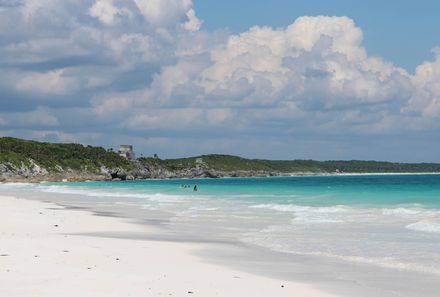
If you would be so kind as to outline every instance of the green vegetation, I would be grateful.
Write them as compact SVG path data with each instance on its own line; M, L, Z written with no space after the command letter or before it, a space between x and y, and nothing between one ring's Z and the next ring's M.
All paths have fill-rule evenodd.
M247 159L235 156L221 155L204 155L197 157L163 160L156 158L141 158L140 162L147 166L163 167L171 171L195 167L197 158L201 158L205 166L209 169L226 172L239 171L259 171L289 173L301 172L322 173L332 173L336 172L359 173L416 172L440 172L440 164L428 163L413 164L369 161L325 161L303 160L289 160L291 161L274 160Z
M139 165L152 169L166 169L170 171L177 171L199 167L210 170L220 171L225 173L237 171L257 171L271 173L332 173L336 172L361 173L414 172L440 172L440 164L429 163L413 164L367 161L325 161L303 160L292 160L288 161L276 160L247 159L235 156L221 155L204 155L196 157L163 160L157 157L138 159L138 165L121 157L116 152L108 151L101 147L85 146L78 144L62 144L46 143L6 137L0 139L0 164L11 164L15 166L30 165L30 160L52 172L57 172L60 168L92 172L98 172L102 165L111 168L119 167L128 171ZM198 163L198 159L203 161Z
M121 157L117 153L106 151L103 147L84 146L80 144L62 144L46 143L5 137L0 139L0 164L10 163L16 166L25 165L30 165L30 158L37 164L51 171L57 171L60 167L64 169L82 170L92 172L97 172L102 165L109 167L120 167L126 169L131 169L132 163Z

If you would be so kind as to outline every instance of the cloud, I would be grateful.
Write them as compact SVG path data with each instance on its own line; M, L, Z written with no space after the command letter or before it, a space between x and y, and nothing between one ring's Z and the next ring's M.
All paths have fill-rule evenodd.
M368 57L361 45L362 33L352 20L345 17L302 17L285 29L274 29L267 27L254 27L240 35L230 36L225 44L220 44L214 49L208 52L210 59L209 63L198 63L184 56L174 65L165 68L160 75L156 76L150 89L154 91L156 97L165 102L173 101L178 104L182 97L178 90L191 89L197 92L192 94L193 102L207 106L273 107L288 104L306 110L356 108L362 105L372 106L387 103L391 109L411 96L410 76L405 71L374 57Z
M0 126L15 127L40 127L57 126L59 123L57 117L52 114L46 109L41 107L29 112L18 112L2 114L0 112Z
M252 151L257 144L266 145L280 153L290 151L291 139L312 138L339 137L349 142L359 136L374 137L404 133L432 133L439 127L440 105L440 58L438 50L434 50L435 59L424 63L412 74L378 57L370 56L362 44L363 32L351 18L321 16L301 17L285 28L257 26L239 34L230 34L226 31L205 32L191 0L86 0L82 1L25 0L0 2L0 84L1 97L0 125L9 131L38 138L51 137L117 144L118 140L134 141L148 149L148 145L164 146L173 143L186 144L188 152L199 147L191 140L195 137L225 150ZM167 141L151 141L152 137Z
M118 18L125 16L130 16L131 14L130 10L123 8L114 7L113 0L97 0L93 6L89 10L90 15L99 19L103 23L107 25L111 25L115 23Z
M150 23L156 26L165 27L173 25L183 22L186 29L194 31L198 30L201 24L200 20L196 17L195 12L192 8L193 5L191 0L134 0L134 1L144 17Z
M22 5L23 0L0 0L0 8L9 8L18 6Z
M200 29L203 22L199 19L198 19L194 10L192 9L191 9L187 11L186 15L188 19L188 21L187 22L183 24L183 26L186 30L193 31L197 31Z
M413 96L407 105L402 110L408 113L417 113L424 117L431 118L440 117L440 53L437 49L432 50L436 56L434 61L430 62L426 62L418 66L415 74L412 78L413 85L415 86Z
M16 90L30 93L34 92L46 94L51 94L64 95L74 91L78 86L78 78L74 77L70 77L65 75L66 74L64 69L59 69L54 71L50 71L46 73L34 73L22 74L20 78L15 85Z

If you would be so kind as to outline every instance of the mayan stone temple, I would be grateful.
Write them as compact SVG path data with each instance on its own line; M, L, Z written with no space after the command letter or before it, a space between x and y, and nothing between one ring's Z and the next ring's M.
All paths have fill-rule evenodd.
M134 160L135 158L135 154L132 145L120 145L119 151L119 155L128 159L129 160Z

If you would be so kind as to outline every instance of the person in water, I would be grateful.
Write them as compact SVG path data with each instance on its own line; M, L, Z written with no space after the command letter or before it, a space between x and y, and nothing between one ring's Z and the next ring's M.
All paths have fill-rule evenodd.
M194 191L198 191L197 185L194 186Z

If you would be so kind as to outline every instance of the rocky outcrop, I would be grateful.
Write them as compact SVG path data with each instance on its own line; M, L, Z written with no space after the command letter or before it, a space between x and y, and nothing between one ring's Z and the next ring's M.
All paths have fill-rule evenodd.
M9 163L0 164L0 181L24 181L29 182L50 181L61 181L66 180L73 181L96 180L123 180L146 179L183 178L206 178L239 177L264 176L282 175L278 172L256 171L221 171L212 169L202 162L198 162L192 167L175 170L171 170L159 165L149 165L143 164L137 161L133 161L133 168L129 170L120 167L110 168L102 165L98 172L90 171L85 168L82 170L73 170L70 168L63 168L59 165L49 170L39 165L30 158L27 163L22 162L19 166Z
M100 171L101 175L102 175L107 177L107 179L118 180L127 180L127 178L130 174L125 169L121 168L108 168L104 166L102 166Z
M63 168L57 164L54 168L48 169L38 164L33 159L29 159L17 165L10 162L0 163L0 181L5 182L28 182L51 181L56 181L69 180L73 181L88 180L103 180L107 179L107 175L88 171L87 169L81 170L74 170L70 168Z
M33 177L38 176L45 176L49 174L48 170L42 167L37 164L31 159L29 159L29 163L27 164L23 163L22 161L20 165L15 165L11 163L0 164L0 173L1 175L12 176Z

